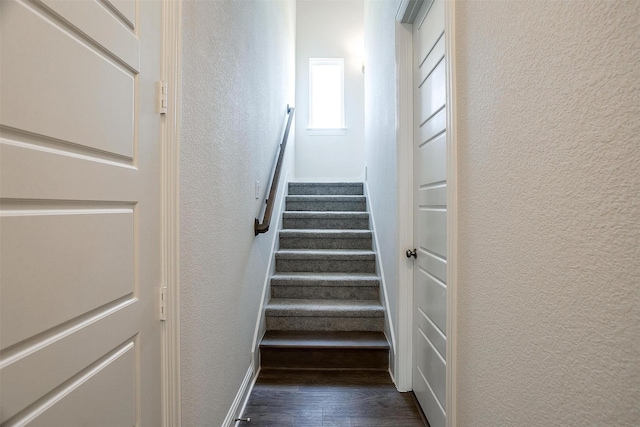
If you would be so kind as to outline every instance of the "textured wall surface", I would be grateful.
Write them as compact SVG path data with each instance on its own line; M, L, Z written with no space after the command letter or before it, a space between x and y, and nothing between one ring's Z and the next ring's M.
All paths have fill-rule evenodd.
M294 104L295 40L295 1L184 1L183 9L183 99L180 171L181 249L182 426L221 426L251 362L252 341L274 231L254 238L253 223L264 203L264 194L257 200L254 196L254 182L259 179L265 192L285 123L286 104Z
M363 0L297 0L296 37L296 177L300 180L313 180L330 181L340 180L353 181L362 178L364 166L364 79L361 69L362 62L363 22ZM309 120L309 58L344 58L345 110L346 134L338 136L312 135L307 131Z
M516 2L457 2L456 22L458 78L459 169L458 388L458 426L640 426L640 245L639 241L640 211L640 1L556 1Z
M366 1L365 8L365 141L365 156L367 168L367 183L372 211L374 216L379 247L379 254L383 270L392 324L397 327L397 309L396 305L397 279L396 281L398 251L396 238L397 210L397 165L396 128L396 69L395 46L395 14L398 8L398 1L393 0L385 1Z

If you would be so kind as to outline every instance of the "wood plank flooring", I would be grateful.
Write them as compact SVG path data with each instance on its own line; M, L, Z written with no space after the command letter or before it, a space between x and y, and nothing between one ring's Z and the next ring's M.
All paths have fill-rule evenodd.
M256 427L260 426L287 427L413 427L429 427L416 405L412 393L398 393L387 372L377 371L327 370L329 371L262 369L242 416L251 418L250 422L238 422L237 427Z

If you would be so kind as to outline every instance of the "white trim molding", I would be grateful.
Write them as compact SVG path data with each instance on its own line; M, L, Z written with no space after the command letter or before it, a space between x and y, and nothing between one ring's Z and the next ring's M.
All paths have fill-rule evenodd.
M222 424L222 427L231 427L236 426L237 422L236 419L242 416L250 395L259 373L260 369L255 369L255 366L252 361L246 373L242 383L226 416Z
M390 368L396 366L397 344L393 324L393 320L390 315L388 294L382 262L382 257L376 231L375 220L370 194L368 188L368 183L363 181L364 194L366 199L367 211L369 213L370 225L373 237L372 242L373 246L373 250L376 254L375 260L376 260L377 271L381 282L383 305L385 312L385 332L390 345ZM395 380L395 372L391 369L389 369L391 377Z
M396 127L397 153L397 238L398 255L397 282L397 308L398 318L397 355L395 369L395 384L399 391L403 392L412 390L412 334L413 312L413 274L414 262L406 258L404 251L413 247L413 100L413 59L412 26L407 24L396 23L396 69L398 74L396 80L398 97L396 106L398 122Z
M458 225L457 180L458 176L457 165L457 137L456 86L455 1L447 0L445 4L445 50L446 72L446 99L447 161L447 292L446 357L446 427L454 427L458 424L456 420L457 400L457 280L458 262L457 258L458 242Z
M396 20L398 23L409 24L413 23L424 0L401 0L396 16Z
M166 318L162 326L162 418L164 427L179 427L181 423L180 336L180 294L179 245L179 173L180 143L181 33L181 2L177 0L162 0L162 80L167 82L168 102L167 112L163 115L161 127L162 147L162 275L166 293Z

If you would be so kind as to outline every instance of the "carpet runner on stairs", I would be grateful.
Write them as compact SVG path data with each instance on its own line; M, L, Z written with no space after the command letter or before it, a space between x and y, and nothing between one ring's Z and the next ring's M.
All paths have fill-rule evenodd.
M387 370L389 361L389 345L383 333L385 312L380 301L380 280L376 273L376 254L372 250L372 236L362 183L289 183L282 228L279 235L279 250L275 253L276 268L271 280L271 298L265 310L267 331L260 345L262 367L310 369L370 369Z

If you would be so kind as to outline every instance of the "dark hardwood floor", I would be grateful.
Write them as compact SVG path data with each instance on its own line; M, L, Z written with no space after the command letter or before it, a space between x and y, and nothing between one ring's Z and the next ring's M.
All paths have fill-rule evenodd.
M381 371L368 371L330 370L326 371L267 369L262 369L242 417L250 417L250 422L238 422L237 427L256 427L260 426L287 427L313 427L324 426L347 427L419 427L428 426L416 405L412 393L398 393L387 372Z

